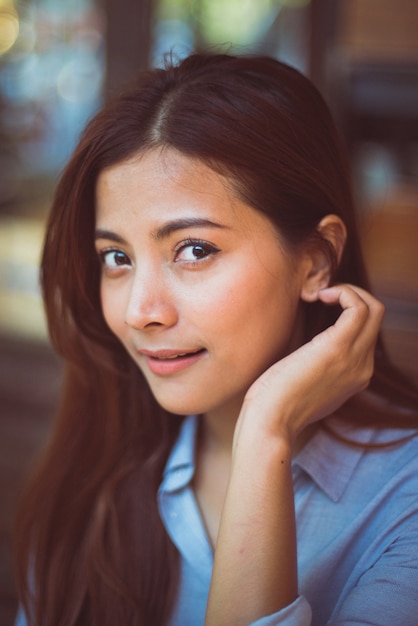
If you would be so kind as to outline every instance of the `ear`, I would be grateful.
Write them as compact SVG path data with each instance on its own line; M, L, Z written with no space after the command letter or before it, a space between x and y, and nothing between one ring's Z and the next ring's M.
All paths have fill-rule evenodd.
M306 246L305 252L306 256L305 275L301 291L301 299L306 302L313 302L317 300L319 290L328 287L332 277L333 271L339 264L344 250L347 234L345 224L338 215L329 214L321 220L316 229L315 236L310 239Z

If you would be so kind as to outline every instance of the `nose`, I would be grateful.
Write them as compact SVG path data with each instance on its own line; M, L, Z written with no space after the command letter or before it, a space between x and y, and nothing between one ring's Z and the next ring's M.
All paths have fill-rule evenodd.
M175 325L178 319L178 312L170 289L161 273L149 273L148 276L145 272L135 277L131 285L130 291L125 313L125 323L134 329L143 331L146 330L166 328Z

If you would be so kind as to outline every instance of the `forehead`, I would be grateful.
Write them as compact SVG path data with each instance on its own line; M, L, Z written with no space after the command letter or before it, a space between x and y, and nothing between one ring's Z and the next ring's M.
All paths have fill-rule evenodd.
M228 182L228 178L222 176L206 165L201 160L189 157L171 148L156 148L136 155L126 160L106 168L100 173L97 184L98 193L105 191L121 191L121 187L128 185L146 188L145 187L162 181L175 187L188 189L196 192L201 191L210 183L210 187L232 194L232 185Z
M101 225L113 226L117 223L141 222L156 226L164 220L197 216L209 219L216 219L231 228L237 228L241 230L264 229L275 230L267 217L260 212L250 207L238 198L230 180L216 172L199 160L188 157L172 149L154 149L106 169L99 176L96 189L96 222Z
M105 169L100 174L97 182L96 195L98 208L108 205L108 199L127 198L130 194L135 193L138 203L145 204L151 200L163 202L166 194L179 196L195 195L210 196L233 200L233 194L226 178L221 176L198 160L187 157L172 149L156 149L136 156L128 160Z

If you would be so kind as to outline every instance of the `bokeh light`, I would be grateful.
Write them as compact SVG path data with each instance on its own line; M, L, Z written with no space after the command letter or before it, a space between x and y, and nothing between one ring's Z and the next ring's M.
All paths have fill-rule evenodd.
M3 55L11 49L17 40L19 35L19 17L17 12L11 3L7 3L3 0L0 4L0 55Z

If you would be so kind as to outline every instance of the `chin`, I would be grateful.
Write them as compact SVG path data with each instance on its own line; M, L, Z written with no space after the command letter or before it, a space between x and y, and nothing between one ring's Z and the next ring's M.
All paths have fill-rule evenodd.
M198 415L206 412L207 410L206 405L202 403L197 402L177 401L172 401L160 398L154 395L156 402L164 409L170 413L181 416L194 415Z
M244 394L232 394L227 396L215 397L206 393L201 395L194 393L188 394L184 392L181 394L178 393L174 395L171 394L153 393L154 397L157 403L164 409L173 414L182 416L193 415L202 415L210 413L217 413L221 416L227 416L237 418L241 408L244 398Z

